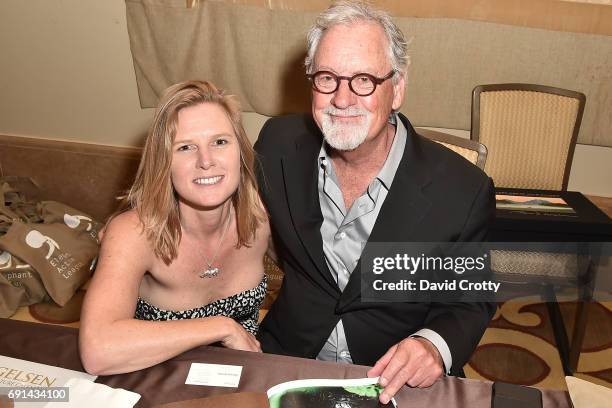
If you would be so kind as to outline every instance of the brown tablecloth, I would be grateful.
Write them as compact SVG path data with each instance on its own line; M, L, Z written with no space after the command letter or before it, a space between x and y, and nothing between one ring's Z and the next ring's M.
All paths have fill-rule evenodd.
M142 397L137 406L146 407L157 404L236 392L258 391L263 393L270 387L281 382L299 379L318 378L364 378L368 367L353 365L347 365L276 355L245 352L216 347L203 346L184 353L166 362L144 370L126 374L98 377L97 382L139 393ZM59 326L0 319L0 355L76 370L84 371L78 355L77 342L78 330ZM446 377L426 389L404 387L396 397L399 406L412 408L459 407L490 407L492 382ZM191 362L227 364L244 366L238 389L231 388L184 385ZM543 391L544 408L571 407L568 394L561 391Z

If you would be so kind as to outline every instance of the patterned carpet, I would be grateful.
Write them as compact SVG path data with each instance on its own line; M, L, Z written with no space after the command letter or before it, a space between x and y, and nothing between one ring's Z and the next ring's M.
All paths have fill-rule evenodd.
M519 301L507 302L501 305L465 370L467 377L479 379L499 380L511 383L530 385L548 389L566 389L563 371L556 346L546 304L536 299L523 299ZM589 310L587 327L576 376L589 381L612 388L612 302L592 303ZM577 304L571 302L561 302L560 307L568 333L572 333L574 312Z

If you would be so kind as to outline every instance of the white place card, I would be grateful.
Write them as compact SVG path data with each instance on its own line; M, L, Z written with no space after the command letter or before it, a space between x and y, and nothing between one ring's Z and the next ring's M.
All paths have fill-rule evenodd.
M185 383L189 385L199 385L223 387L238 387L242 370L242 366L214 364L196 363L192 363Z

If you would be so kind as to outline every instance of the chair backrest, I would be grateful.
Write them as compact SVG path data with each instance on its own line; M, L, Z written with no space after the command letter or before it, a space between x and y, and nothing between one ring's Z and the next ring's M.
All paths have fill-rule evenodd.
M441 144L462 156L472 163L482 169L484 169L487 156L487 148L482 143L452 135L427 129L416 129L417 133L424 137Z
M496 186L520 188L560 190L566 190L576 142L584 109L586 97L582 93L563 89L531 84L498 84L476 86L472 96L472 108L471 139L483 143L488 148L488 160L484 170L493 178Z

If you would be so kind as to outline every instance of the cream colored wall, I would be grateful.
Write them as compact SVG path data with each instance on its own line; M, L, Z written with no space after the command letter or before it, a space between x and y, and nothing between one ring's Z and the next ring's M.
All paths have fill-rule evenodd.
M0 134L26 136L38 138L68 140L119 146L139 146L152 116L152 109L140 109L128 39L124 0L1 0L0 8ZM570 189L612 197L612 149L578 145L570 179ZM248 136L254 141L266 117L253 113L244 113L244 123Z
M37 0L1 0L0 5L0 53L2 61L0 79L0 134L85 142L121 146L140 146L154 110L140 108L128 37L124 0L65 0L59 1ZM244 116L244 126L253 142L267 117L247 112Z
M0 5L0 123L0 133L126 146L139 145L153 111L140 109L128 39L124 4L123 0L1 0Z
M37 0L1 0L0 5L0 54L2 59L0 81L0 134L75 141L120 146L141 146L154 110L140 108L128 37L124 0L65 0L59 1ZM244 125L250 139L254 141L266 117L248 111L244 116Z

